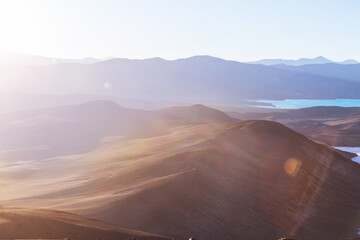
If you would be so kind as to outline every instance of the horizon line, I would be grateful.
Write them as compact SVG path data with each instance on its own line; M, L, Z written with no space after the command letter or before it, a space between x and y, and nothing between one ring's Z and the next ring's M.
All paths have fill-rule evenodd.
M77 60L94 59L104 61L115 59L139 60L158 59L166 60L167 61L171 61L187 59L195 57L210 57L224 60L229 61L234 61L244 63L252 63L264 60L273 60L292 61L296 61L304 59L315 60L313 59L322 58L331 61L335 63L341 63L350 60L354 60L360 63L360 60L353 58L349 58L341 60L334 60L323 55L312 57L306 57L306 56L298 58L286 58L280 57L268 58L266 57L254 60L244 60L230 59L208 54L197 54L184 57L168 58L157 56L136 58L117 56L95 57L90 56L78 57L55 57L38 54L32 54L15 51L10 50L0 49L0 56L3 54L14 54L35 57L39 57L51 59L73 60Z

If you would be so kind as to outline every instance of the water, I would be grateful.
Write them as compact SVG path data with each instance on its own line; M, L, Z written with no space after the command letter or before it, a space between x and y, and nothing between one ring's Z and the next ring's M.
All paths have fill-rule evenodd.
M360 147L334 147L334 148L345 151L354 153L358 155L358 156L353 158L352 160L355 162L359 163L360 165Z
M254 102L263 103L270 103L275 106L271 106L267 108L289 109L294 109L310 107L319 106L329 106L350 107L360 107L360 99L335 99L327 100L305 99L286 99L284 100L257 100Z

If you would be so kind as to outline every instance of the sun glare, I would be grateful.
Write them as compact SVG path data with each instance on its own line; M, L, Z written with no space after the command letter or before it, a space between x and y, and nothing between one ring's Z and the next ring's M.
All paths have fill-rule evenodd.
M0 50L6 50L25 53L33 53L38 51L44 43L44 40L50 40L51 36L49 32L48 21L44 21L44 19L51 19L47 10L46 12L46 5L41 1L23 1L25 0L4 1L0 1Z

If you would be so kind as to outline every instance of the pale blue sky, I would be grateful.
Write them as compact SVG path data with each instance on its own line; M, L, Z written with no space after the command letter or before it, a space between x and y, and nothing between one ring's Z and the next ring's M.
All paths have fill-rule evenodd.
M0 49L46 56L75 58L88 57L104 57L111 56L131 58L145 58L158 56L168 59L173 59L198 55L211 55L223 58L244 61L266 58L288 58L313 57L321 55L336 60L352 58L360 60L360 0L246 0L90 0L0 0Z

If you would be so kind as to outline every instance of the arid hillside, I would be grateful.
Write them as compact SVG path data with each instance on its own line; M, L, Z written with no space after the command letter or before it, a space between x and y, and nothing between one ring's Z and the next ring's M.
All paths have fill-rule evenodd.
M332 240L352 239L356 236L360 223L358 218L360 191L360 167L342 154L329 147L314 142L300 134L278 123L269 121L236 121L215 110L208 114L201 105L192 107L148 112L157 115L156 122L163 121L165 112L167 124L160 124L167 130L163 134L144 137L103 137L98 146L85 153L63 155L38 161L18 161L3 156L1 172L2 184L0 202L3 206L42 207L75 213L113 223L117 225L181 239L194 236L200 239L275 239L285 236L308 240L320 238ZM201 114L195 117L194 113L201 110ZM81 111L77 109L71 116Z
M0 238L5 239L62 239L66 238L83 240L88 239L127 240L133 237L144 240L165 240L169 238L130 229L121 228L114 225L99 221L82 217L81 216L59 211L40 209L32 209L8 208L0 207Z
M239 113L231 112L232 116L246 120L270 120L279 122L309 137L314 140L325 143L331 146L341 146L358 147L360 144L360 107L328 107L322 106L320 107L314 107L277 112L257 113Z

